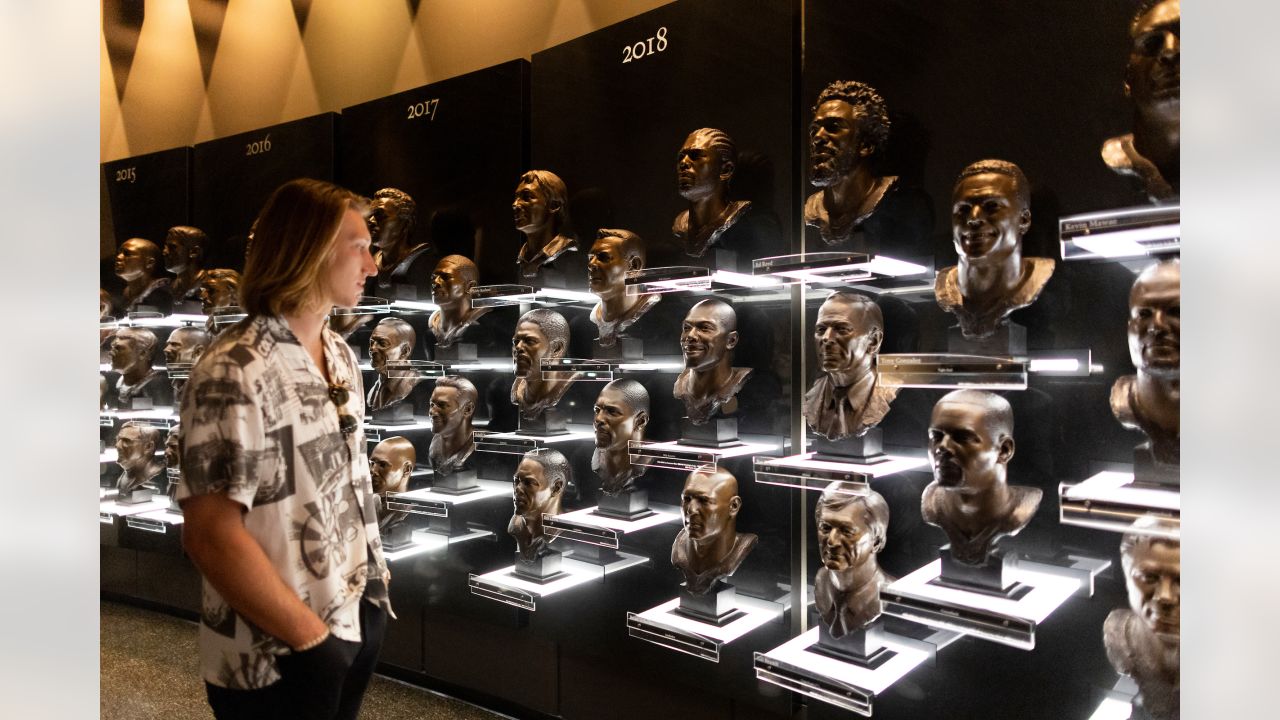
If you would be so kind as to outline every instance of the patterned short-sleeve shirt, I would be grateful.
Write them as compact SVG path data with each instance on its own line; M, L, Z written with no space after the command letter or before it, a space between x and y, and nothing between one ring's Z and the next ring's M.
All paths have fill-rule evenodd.
M192 371L181 413L181 476L177 500L208 493L223 493L246 508L244 523L288 586L327 623L333 635L348 641L360 641L359 602L367 587L369 598L391 611L386 591L388 575L382 552L362 425L346 436L339 428L339 411L311 357L281 317L255 315L222 332ZM231 689L260 689L279 679L275 657L291 650L235 612L206 580L204 584L199 656L205 681ZM322 336L331 383L349 388L342 411L360 421L364 416L362 379L353 350L327 327Z

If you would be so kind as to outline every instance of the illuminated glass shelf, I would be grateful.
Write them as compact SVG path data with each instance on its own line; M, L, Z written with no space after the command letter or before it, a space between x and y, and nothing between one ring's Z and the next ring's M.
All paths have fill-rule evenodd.
M381 424L372 422L371 418L367 417L363 426L367 442L380 442L389 437L393 437L408 432L417 432L430 431L432 425L428 416L414 416L413 422L401 424Z
M184 523L184 516L169 509L167 496L157 496L164 501L165 508L158 510L154 509L139 513L126 515L124 518L126 526L137 530L159 534L168 534Z
M472 303L473 307L501 307L525 304L538 304L548 306L570 305L583 306L592 306L599 302L599 297L586 291L555 288L536 288L530 285L510 284L476 286L471 292Z
M178 424L180 419L171 406L162 406L144 410L100 410L100 425L108 427L130 421L140 421L161 429L169 429Z
M603 360L579 358L569 358L551 359L543 358L540 363L540 370L543 376L552 380L569 380L589 382L608 382L614 380L618 376L621 362L614 360Z
M877 360L877 371L880 383L889 387L943 389L978 388L992 390L1024 390L1027 386L1028 361L1017 358L935 353L916 354L880 354Z
M451 536L422 529L416 529L411 533L412 543L406 547L393 551L384 550L384 559L388 562L392 562L416 555L434 551L438 551L460 543L493 536L493 532L489 530L469 527L466 533Z
M735 598L735 609L743 612L742 616L721 626L705 623L677 613L676 609L680 603L679 598L674 598L642 613L627 612L628 635L666 648L712 662L719 662L723 647L781 616L785 608L779 604L738 594Z
M335 316L378 315L391 314L391 301L385 298L373 296L362 296L354 307L334 307L331 314Z
M1135 485L1133 472L1104 471L1078 484L1061 483L1059 487L1060 521L1064 524L1123 533L1135 533L1176 540L1180 538L1180 491L1170 488ZM1173 528L1159 526L1135 527L1133 522L1145 516L1156 516L1172 522Z
M657 526L681 521L681 514L678 508L650 503L649 508L653 514L636 520L625 520L598 514L596 506L557 515L543 515L544 529L558 531L561 538L617 550L620 546L620 538L625 534L631 534Z
M683 444L677 441L663 442L629 441L629 456L632 463L652 467L687 471L710 470L723 459L773 452L783 449L780 441L762 441L769 436L745 436L738 444L725 447L712 447ZM756 441L748 441L745 437L756 437Z
M126 517L156 511L167 510L169 506L169 498L165 495L153 495L152 499L145 502L134 504L120 504L115 501L113 494L100 502L100 519L110 516Z
M932 270L922 265L886 256L852 252L817 252L762 258L753 261L753 274L758 277L772 277L786 284L837 284L846 285L854 283L874 284L880 278L894 279L932 274Z
M397 493L389 493L385 501L389 510L434 517L448 517L450 506L468 504L500 497L511 498L512 487L510 482L477 479L474 483L481 489L459 494L439 492L430 487Z
M524 578L516 574L514 565L482 575L469 574L469 586L472 594L526 610L535 611L540 600L593 581L602 580L606 575L647 562L647 559L620 552L621 559L617 562L604 566L577 560L568 555L562 557L560 567L563 577L543 583Z
M863 667L807 650L818 642L819 629L815 627L772 650L754 655L754 666L757 678L864 716L872 716L874 699L915 668L931 659L931 654L913 643L890 633L884 635L885 646L895 654L877 668Z
M891 584L881 592L885 613L940 629L964 634L1025 650L1034 650L1036 627L1070 597L1078 593L1083 587L1079 579L1058 575L1021 565L1013 572L1014 580L1031 587L1030 592L1017 600L949 587L929 584L940 576L942 560L936 560Z
M522 455L527 452L552 445L590 440L594 441L594 432L590 430L575 429L571 426L567 433L546 436L522 434L518 432L495 432L476 430L472 432L477 451Z
M1160 206L1144 206L1066 216L1059 219L1059 234L1062 257L1065 261L1102 258L1111 259L1139 257L1180 252L1180 205L1164 205Z
M628 294L654 294L682 292L784 291L779 297L788 297L784 283L776 278L723 270L713 270L698 266L664 266L628 271L624 281Z
M433 312L439 309L439 306L433 302L413 300L396 299L391 301L390 308L393 311L403 311L416 313L421 312Z
M812 459L815 453L810 452L781 458L767 457L757 457L753 459L756 482L821 492L832 482L840 481L852 484L850 490L855 494L867 494L871 489L869 484L872 479L927 467L927 459L887 455L884 461L872 464L859 464Z
M385 367L387 379L412 379L417 380L432 379L443 377L446 373L444 364L435 361L413 360L388 361Z

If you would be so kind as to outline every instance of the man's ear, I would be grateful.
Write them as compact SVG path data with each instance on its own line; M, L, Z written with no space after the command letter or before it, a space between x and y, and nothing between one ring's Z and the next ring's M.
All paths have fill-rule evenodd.
M548 201L547 206L548 210L553 213L559 213L563 207L563 202L557 200L552 201Z
M1023 209L1019 215L1018 225L1020 234L1025 234L1029 229L1031 222L1031 211L1029 207Z
M475 403L468 401L462 406L461 411L464 417L469 419L474 416L475 407Z
M1007 464L1014 455L1015 449L1014 439L1010 436L1006 435L1001 439L999 447L999 453L996 461L1001 464Z
M414 466L414 462L406 459L401 467L401 471L405 479L402 484L407 484L407 481L412 472Z
M738 343L739 337L738 331L734 330L729 333L726 345L727 349L734 349Z
M636 429L642 429L646 427L649 419L647 411L641 411L636 413L634 422Z
M878 553L883 550L887 543L887 534L882 532L875 535L873 546L873 552Z
M736 165L731 161L726 161L721 164L719 179L724 182L728 182L732 177L736 170Z
M865 141L858 146L858 156L861 158L866 158L871 156L875 151L875 146L869 141Z
M741 497L735 495L729 502L729 514L731 518L737 515L741 508L742 502Z
M412 352L412 344L408 342L402 342L400 345L401 352L406 359L410 357Z
M640 256L637 254L628 258L627 264L628 270L639 270L643 268L643 261Z
M470 280L465 283L465 289L468 295L479 283L475 280Z
M551 488L551 493L552 497L560 495L563 491L565 486L565 481L563 478L559 478L553 484Z
M883 331L877 327L873 327L868 333L868 352L873 355L878 353L883 341L884 335Z
M566 349L566 344L564 340L558 338L550 341L548 345L549 355L554 358L562 357Z

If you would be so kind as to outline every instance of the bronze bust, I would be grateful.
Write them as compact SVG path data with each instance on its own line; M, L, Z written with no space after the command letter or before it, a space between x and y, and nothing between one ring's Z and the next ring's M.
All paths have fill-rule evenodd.
M126 314L145 302L165 293L169 285L169 279L156 276L161 268L162 250L151 241L140 238L131 238L122 244L115 260L114 270L116 275L125 281L124 297L126 306L124 310Z
M729 412L735 411L737 406L736 395L746 381L752 370L732 366L733 352L739 340L736 324L736 313L730 305L718 299L712 298L700 301L691 308L683 321L680 339L684 367L674 383L673 396L683 401L688 419L697 426L705 424L723 407Z
M169 335L163 348L166 364L181 363L189 363L193 364L198 361L211 342L211 336L204 328L192 326L185 326L174 329Z
M165 470L164 462L156 458L155 453L160 447L159 428L131 421L123 424L116 437L117 463L123 471L117 482L117 488L120 493L128 493L140 487Z
M206 270L200 275L199 295L202 305L202 312L206 315L211 315L216 310L238 305L238 293L241 277L239 273L233 269L221 268Z
M135 327L126 327L118 330L110 346L111 367L120 373L115 386L117 400L119 407L126 408L130 407L133 399L151 390L147 387L160 376L160 372L151 368L158 342L156 335L150 329Z
M543 359L559 359L564 357L569 345L570 336L568 323L560 313L545 309L534 309L522 315L518 322L512 341L512 354L516 369L516 378L511 388L510 397L512 403L518 406L521 416L529 420L535 419L545 410L556 405L577 378L576 374L568 379L549 379L541 373L540 364Z
M591 309L590 318L599 330L599 344L603 347L613 347L622 334L660 300L660 294L628 294L625 285L626 272L643 268L645 263L645 249L643 240L636 234L626 230L614 229L600 229L589 253L588 267L588 284L590 292L600 297L600 301Z
M649 418L650 397L646 389L638 381L625 378L611 381L602 388L593 408L593 426L595 433L595 448L592 459L592 468L602 480L601 490L607 495L612 496L635 490L636 480L646 472L647 466L633 465L630 461L628 441L643 441Z
M1125 95L1133 101L1133 132L1108 139L1102 146L1102 160L1117 174L1133 178L1151 202L1176 202L1179 194L1180 156L1180 0L1147 0L1140 4L1129 26L1130 50L1124 86Z
M1022 238L1030 227L1031 219L1029 183L1019 167L1003 160L983 160L970 165L962 171L953 190L952 227L958 265L941 270L935 279L936 301L943 310L955 314L964 337L974 339L990 338L1006 321L1007 315L1034 302L1054 272L1054 259L1022 256Z
M568 193L564 182L554 173L544 170L531 170L522 175L517 186L512 206L516 228L526 237L517 257L520 278L535 278L543 265L553 262L565 252L578 252L577 242L572 233L568 216Z
M394 436L381 441L369 455L370 474L373 491L381 497L378 504L380 529L384 531L406 519L408 514L404 512L387 510L386 499L388 494L403 492L407 489L416 461L416 452L411 442L404 437Z
M897 176L876 177L874 166L888 141L890 126L886 104L881 96L870 86L854 81L835 81L826 87L817 97L810 126L809 181L821 190L809 196L804 207L805 224L818 228L822 241L831 246L849 241L858 227L871 217L884 197L897 181Z
M202 271L207 236L202 230L189 226L175 226L168 230L163 247L163 260L165 269L175 275L170 284L170 292L174 300L182 300L195 297L199 290L199 277Z
M719 579L733 574L757 544L757 535L736 532L736 517L742 506L736 478L724 469L716 466L711 472L695 471L687 477L681 496L683 527L672 544L671 563L683 573L685 589L693 595L705 595Z
M878 567L877 554L885 548L890 509L883 497L874 491L864 494L854 494L850 483L835 481L830 484L821 495L815 510L815 520L822 567L817 571L814 587L815 603L823 622L834 639L866 627L881 615L880 590L894 580Z
M388 317L381 320L373 330L369 341L370 363L377 375L375 382L368 392L367 403L370 410L382 410L405 400L420 381L415 377L390 378L389 364L409 360L416 340L416 332L406 321L394 317Z
M470 291L478 284L479 270L473 261L461 255L449 255L439 261L432 272L431 281L432 301L440 307L428 318L428 325L438 347L450 347L462 338L463 334L492 308L473 308Z
M111 313L113 308L113 304L111 296L107 290L100 288L100 314L99 318L100 322L105 320Z
M736 148L731 138L719 129L703 128L690 133L677 155L677 184L680 195L690 203L689 208L676 216L672 230L675 237L683 242L685 253L692 257L702 257L708 248L718 245L723 234L736 223L750 206L750 201L729 201L728 190L737 165Z
M431 396L429 413L433 434L429 447L429 457L432 468L437 476L450 475L462 468L474 452L473 421L478 395L477 389L470 380L459 376L446 376L437 380Z
M1140 273L1131 289L1129 303L1128 340L1130 357L1138 373L1120 377L1112 387L1110 401L1114 415L1125 427L1142 431L1149 439L1149 447L1154 461L1168 465L1180 464L1180 260L1174 259L1150 265Z
M1180 714L1180 541L1130 532L1123 536L1120 551L1130 608L1113 610L1104 622L1103 637L1108 659L1118 673L1131 676L1139 687L1139 702L1156 720L1176 720ZM1147 516L1136 521L1136 529L1171 526L1168 520Z
M388 286L394 281L408 281L410 274L410 269L415 260L429 249L429 243L411 245L412 232L416 223L416 203L408 194L395 188L382 188L375 193L370 203L366 222L374 248L378 248L373 260L378 269L377 282L380 287Z
M556 538L556 533L546 533L543 524L543 514L555 515L560 513L562 496L566 487L572 480L572 471L568 460L557 450L543 448L525 453L513 477L513 492L514 514L509 522L508 533L516 539L519 557L527 561L533 561L550 553L549 543Z
M803 412L808 425L818 434L831 440L862 436L882 420L897 394L897 388L880 386L875 368L875 361L884 337L883 315L878 305L866 296L836 291L819 307L814 332L816 354L823 373L804 397Z
M1030 522L1040 503L1042 492L1039 488L1007 485L1007 464L1014 454L1012 407L1003 397L981 390L958 390L947 394L936 403L932 413L928 437L930 458L934 479L922 493L921 509L924 522L941 527L949 538L952 558L966 565L984 564L1002 537L1017 534Z

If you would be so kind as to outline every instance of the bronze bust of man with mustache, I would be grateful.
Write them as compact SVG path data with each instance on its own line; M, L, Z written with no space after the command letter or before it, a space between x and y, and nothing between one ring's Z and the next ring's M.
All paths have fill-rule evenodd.
M390 377L389 365L409 359L416 340L416 333L410 324L398 318L388 317L380 321L371 334L369 344L371 365L377 374L375 382L368 392L367 403L370 410L382 410L405 400L420 381L415 377Z
M677 215L672 228L673 235L684 244L685 253L692 257L702 257L707 249L718 244L721 237L740 219L752 203L743 200L729 201L728 188L737 166L737 153L732 139L723 131L712 128L703 128L690 133L677 155L677 182L680 195L690 203L689 208Z
M1039 488L1007 485L1007 465L1014 454L1013 413L1008 401L998 395L981 390L958 390L947 394L934 405L928 434L929 450L934 480L924 490L921 501L922 516L925 522L941 527L950 541L950 555L955 561L967 565L984 565L999 541L1005 535L1015 535L1030 522L1040 503L1042 492Z
M557 450L543 448L525 453L513 477L513 495L514 513L509 523L508 533L516 539L519 557L526 561L531 562L552 552L549 543L556 538L556 533L546 533L543 523L543 514L555 515L560 513L563 492L572 479L572 470L566 457Z
M428 327L435 338L437 347L450 347L461 339L466 330L478 322L481 317L489 312L492 308L476 308L472 305L470 292L478 284L479 270L473 261L461 255L450 255L443 258L436 264L431 277L432 301L440 307L428 318Z
M1113 610L1104 622L1103 637L1107 656L1117 673L1133 677L1140 690L1139 703L1155 720L1175 720L1180 717L1180 541L1131 532L1123 535L1120 550L1130 608ZM1174 527L1168 520L1147 516L1134 523L1137 530Z
M1054 272L1054 259L1022 256L1022 238L1030 227L1031 219L1029 183L1019 167L1003 160L983 160L972 164L962 171L953 190L952 231L959 264L938 272L935 283L936 301L943 310L955 314L965 339L981 339L989 337L1007 322L1007 315L1034 302Z
M1137 370L1136 374L1119 377L1111 390L1111 407L1116 418L1126 427L1142 431L1150 439L1143 447L1149 449L1154 460L1165 465L1178 465L1180 461L1180 260L1174 259L1150 265L1140 273L1132 286L1129 303L1128 341L1131 359Z
M850 293L835 292L819 307L814 332L816 352L823 373L804 397L803 410L807 423L816 433L831 440L862 436L882 420L897 394L897 388L880 386L875 369L875 360L884 336L883 315L878 305L867 297Z
M826 87L817 97L810 126L810 183L821 189L806 199L804 210L805 224L819 229L822 240L830 246L849 241L857 228L870 218L897 180L896 176L877 177L873 166L888 142L890 123L884 99L870 86L854 81L835 81Z
M161 373L151 367L158 343L156 335L150 329L135 327L125 327L117 331L110 345L109 352L112 369L121 373L115 384L115 402L117 407L127 409L131 407L133 399L145 394L154 401L159 399L155 381Z
M433 435L429 447L429 459L436 476L443 476L455 473L463 467L474 451L473 422L478 393L476 388L470 380L459 376L446 376L437 380L431 396L429 412Z
M554 173L544 170L531 170L522 175L517 186L512 207L516 227L526 237L517 256L519 274L522 279L535 278L544 265L554 263L565 253L577 253L579 249L572 232L568 214L568 193L564 182Z
M1151 202L1176 202L1179 194L1180 158L1180 0L1144 0L1129 25L1130 51L1124 85L1125 95L1133 101L1133 132L1108 139L1103 145L1101 153L1104 162L1117 174L1134 178Z
M588 266L588 284L590 292L600 297L600 301L592 308L589 317L599 330L599 343L601 347L613 347L620 336L661 299L659 294L628 294L625 285L626 272L643 268L645 263L645 249L643 240L636 234L622 229L600 229L589 253Z
M894 580L878 567L877 554L885 548L890 509L883 497L874 491L864 495L852 493L852 484L838 481L829 484L820 497L814 513L822 566L816 574L814 589L815 603L824 624L834 639L867 627L881 615L880 590Z
M736 517L743 503L738 494L738 482L734 476L718 466L710 472L695 471L687 477L681 496L683 527L672 544L671 563L684 574L685 590L694 595L705 595L719 579L733 574L757 544L757 535L736 532Z
M646 472L648 466L632 464L630 460L628 441L643 441L649 418L650 397L646 389L637 381L625 378L612 381L603 387L595 403L593 411L593 426L595 433L595 448L592 458L592 468L602 480L601 490L608 496L634 491L636 480Z
M739 338L736 328L736 313L730 305L718 299L710 298L699 302L692 307L683 321L680 342L685 367L677 377L673 390L673 396L683 401L689 421L696 425L705 425L722 406L729 412L736 411L736 395L752 372L750 368L732 367L733 349L737 345Z
M526 313L519 319L512 341L512 354L516 369L516 377L510 392L511 402L519 407L520 415L527 420L534 420L547 409L555 406L577 378L576 374L567 379L548 379L541 371L540 364L543 359L562 359L568 349L570 336L568 323L561 314L545 309L535 309Z

